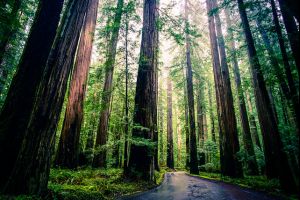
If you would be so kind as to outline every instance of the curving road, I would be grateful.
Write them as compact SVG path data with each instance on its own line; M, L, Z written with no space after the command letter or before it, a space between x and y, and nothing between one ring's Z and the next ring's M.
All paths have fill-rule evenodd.
M236 186L220 182L212 181L195 177L190 176L183 172L174 172L168 173L165 176L164 182L158 187L150 191L135 195L124 198L122 199L133 200L200 200L198 199L205 200L278 200L279 198L272 197L262 193L246 189Z

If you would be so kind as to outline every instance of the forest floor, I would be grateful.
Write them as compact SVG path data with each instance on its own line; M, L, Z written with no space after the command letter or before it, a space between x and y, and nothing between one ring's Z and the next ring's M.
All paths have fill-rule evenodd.
M253 200L261 200L286 199L290 200L298 198L284 195L280 189L278 181L274 180L269 181L265 178L260 176L254 177L245 177L242 179L233 179L226 177L222 177L221 174L201 172L199 176L188 176L186 172L167 172L167 168L161 168L161 172L155 172L156 184L143 181L131 181L123 177L123 169L99 169L86 168L77 170L51 169L50 175L48 195L41 198L32 196L5 197L0 195L0 200L83 200L120 199L118 198L127 199L166 199L164 195L170 195L174 194L176 198L172 199L183 199L179 194L186 195L192 194L201 198L201 194L208 197L202 199L222 199L226 200L233 196L239 197L234 199ZM149 194L148 198L141 198L140 194ZM274 196L268 196L267 193ZM156 194L152 193L156 190ZM163 196L155 196L158 194ZM163 174L166 174L165 179ZM145 191L149 192L143 193Z
M121 196L128 195L152 189L160 184L163 180L164 175L166 171L163 169L158 173L157 171L155 174L156 180L156 184L143 181L131 181L127 179L123 176L123 170L114 168L110 169L97 169L88 168L71 171L73 170L57 169L51 169L50 176L49 184L48 185L49 191L47 195L43 197L37 197L33 196L21 195L16 197L8 196L0 196L0 200L101 200L103 199L108 200L120 198Z
M205 179L193 176L189 176L186 172L170 172L165 175L165 179L163 183L158 187L147 192L123 198L121 199L140 200L154 200L161 199L184 200L194 200L198 199L207 200L213 200L217 199L224 200L231 200L235 199L246 200L273 200L286 199L281 197L272 196L262 192L260 192L235 185L217 181Z

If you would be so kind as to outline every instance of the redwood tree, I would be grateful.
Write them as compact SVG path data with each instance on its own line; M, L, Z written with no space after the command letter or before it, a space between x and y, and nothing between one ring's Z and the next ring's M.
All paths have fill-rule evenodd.
M157 30L156 24L157 16L156 10L157 6L156 0L144 0L143 17L143 22L142 37L140 53L139 64L136 88L135 102L133 122L134 126L132 132L132 137L133 141L130 150L130 158L126 175L135 178L141 178L147 180L154 180L154 162L155 148L153 148L153 138L156 126L155 110L156 108L156 95L155 93L157 84L156 72L156 57L157 55L155 51L157 44L156 34ZM142 140L142 145L137 143Z
M186 75L187 97L189 128L190 128L189 137L189 145L190 161L189 165L191 174L198 174L199 172L198 166L197 149L196 138L195 117L194 99L193 82L192 66L191 59L191 47L190 49L191 44L189 43L191 43L188 31L189 31L188 10L187 0L185 0L185 37L186 59Z
M58 25L63 4L63 0L54 0L41 3L39 3L36 15L22 56L15 75L10 86L8 93L0 114L0 157L6 161L0 165L0 188L2 188L3 184L7 181L19 152L26 128L30 118L30 114L32 110L35 99L35 94L41 79L42 74L45 68L46 62L53 43Z
M283 189L287 191L297 191L296 183L294 181L290 167L288 163L287 155L284 151L283 146L277 124L271 105L261 67L257 54L247 15L245 5L243 0L237 0L239 12L242 23L243 29L245 36L250 64L251 71L255 97L256 101L256 107L258 112L258 116L263 137L265 158L266 164L266 174L268 178L275 178L279 177L280 183Z
M173 143L173 125L172 100L172 83L170 79L171 78L168 78L167 83L167 166L172 169L174 169L174 160Z
M235 177L241 177L243 176L241 163L239 162L236 154L239 150L239 144L236 125L236 121L234 109L233 104L233 100L230 81L229 72L228 68L226 55L225 50L225 45L222 31L221 26L221 21L217 12L214 17L211 12L218 6L215 0L206 0L207 7L209 24L209 29L211 45L213 65L214 76L216 91L217 107L219 123L219 127L220 133L219 132L220 148L221 173L228 176Z
M47 187L50 168L50 161L55 139L55 133L65 94L69 75L72 69L73 63L81 29L89 2L85 0L75 0L69 2L67 6L65 18L62 23L62 27L56 38L53 49L48 59L37 94L37 99L31 114L27 129L24 133L24 138L16 161L7 183L4 189L4 193L25 194L41 194L47 192Z
M84 100L87 81L89 68L91 59L93 40L96 23L97 15L98 4L99 0L91 0L85 20L83 29L81 35L74 69L72 73L72 77L70 83L70 89L63 125L56 157L55 161L55 165L57 166L69 168L76 168L78 164L79 147L79 143L80 133L83 117L83 104Z
M245 149L248 155L247 159L247 163L250 176L251 175L258 175L258 167L255 154L252 140L251 135L249 123L248 116L245 103L244 92L242 86L239 67L236 52L236 47L232 30L230 30L230 27L232 27L232 23L230 14L228 10L226 10L226 17L227 27L229 27L227 32L229 36L230 41L229 44L234 74L235 79L235 83L238 95L239 109L240 113L240 117L243 130L243 141Z

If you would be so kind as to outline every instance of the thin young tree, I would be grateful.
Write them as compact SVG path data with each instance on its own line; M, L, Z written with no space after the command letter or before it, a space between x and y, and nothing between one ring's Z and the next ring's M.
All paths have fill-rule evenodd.
M174 161L173 136L173 118L172 99L172 83L169 77L168 76L167 85L167 165L170 169L174 169Z
M119 33L123 11L124 0L118 0L112 28L107 50L107 55L106 60L104 65L105 67L105 80L102 93L101 110L97 132L96 142L95 147L96 149L106 144L108 135L109 116L110 112L110 108L113 86L113 76L115 64L115 59L117 50L117 46L119 35ZM106 167L106 150L103 149L99 151L96 150L93 161L93 167Z
M251 98L249 92L246 92L246 94L247 104L249 109L248 112L249 110L249 115L250 127L252 136L252 140L255 145L261 149L262 149L261 144L259 139L258 130L256 123L255 117L254 114L254 110L253 110Z
M243 141L245 149L248 155L247 162L249 175L258 175L259 172L253 145L249 123L245 100L244 96L244 92L242 86L240 71L237 58L236 51L236 46L233 33L230 27L232 27L232 22L229 10L225 10L226 21L228 29L227 32L229 36L230 41L229 44L232 63L234 73L236 89L237 89L239 105L240 117L243 130Z

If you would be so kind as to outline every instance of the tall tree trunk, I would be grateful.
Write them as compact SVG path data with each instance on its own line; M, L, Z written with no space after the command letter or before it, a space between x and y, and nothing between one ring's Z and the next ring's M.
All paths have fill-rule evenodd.
M186 148L186 161L185 166L187 170L190 166L190 132L188 111L187 98L187 88L185 83L184 86L184 106L185 122L185 126L186 142L185 140ZM185 77L185 72L183 72L183 73Z
M170 78L168 78L167 83L167 166L172 169L174 169L174 160L173 143L173 125L172 106L172 84Z
M262 149L258 134L258 130L255 119L254 113L253 111L251 99L249 93L246 93L246 97L248 104L249 111L250 115L249 116L250 126L252 138L253 143L261 149Z
M211 91L211 86L209 83L208 88L209 104L209 113L211 125L211 129L212 141L215 142L216 142L215 124L215 122L213 112L212 96Z
M0 191L10 174L18 155L27 125L29 121L34 102L36 92L42 76L51 47L53 43L58 25L63 4L63 0L55 0L44 3L40 3L24 50L16 73L13 79L0 114L0 156L6 161L0 167L0 174L1 178L0 183Z
M291 88L286 84L285 78L282 72L277 59L269 38L264 28L261 23L260 19L256 19L256 23L259 31L261 35L270 59L272 67L274 68L275 75L279 82L280 87L283 92L283 93L291 106L292 107L295 119L295 122L298 134L299 136L299 125L300 121L299 110L299 101L297 93L295 93L295 87L296 86L292 85ZM293 80L291 76L288 80L291 79L292 83L290 84L294 84L293 83Z
M177 155L177 166L180 167L181 159L181 137L182 139L181 133L180 122L178 125L178 122L176 126L177 130L177 146L178 150ZM176 110L177 111L176 114L177 117L178 115L178 106Z
M64 167L72 169L77 167L78 165L79 145L80 133L83 117L83 104L85 96L88 73L91 59L93 40L96 24L98 4L99 0L91 0L91 5L89 5L88 11L85 19L85 23L82 31L80 40L77 52L77 55L74 69L72 73L72 78L70 82L70 89L68 101L67 105L59 144L55 161L56 166Z
M135 104L133 122L135 126L133 129L132 134L133 140L146 140L146 144L142 145L137 145L133 142L131 145L127 176L129 176L146 180L154 180L154 164L155 148L149 146L148 142L153 142L157 119L153 118L155 117L156 94L155 93L157 84L154 82L157 80L156 75L156 58L157 54L155 50L157 46L156 34L157 30L156 23L157 15L156 11L157 7L156 0L144 0L143 19L142 39L141 43L139 67L136 87Z
M243 0L237 0L238 4L239 11L242 22L244 32L247 45L249 59L251 68L253 84L257 110L264 141L264 145L266 165L266 173L269 178L276 178L279 174L279 179L282 187L284 190L292 192L297 190L288 161L287 156L283 150L283 146L278 129L275 117L272 111L271 104L268 94L265 82L263 76L261 67L258 59L254 42L250 28L248 18L246 13L245 6Z
M289 11L288 7L285 0L278 0L283 19L288 36L288 37L292 51L293 57L294 57L298 72L299 77L300 75L300 59L299 55L298 55L300 51L299 37L299 31L296 23L294 18Z
M95 133L94 135L95 125L96 123L94 119L95 117L94 115L91 123L92 129L91 128L88 132L88 136L86 144L85 150L88 151L94 148L94 143Z
M40 194L46 193L50 168L50 161L55 138L55 132L61 111L67 85L68 78L72 68L80 33L89 2L85 0L69 1L70 9L66 15L68 18L64 21L55 41L54 47L48 59L46 67L42 77L42 80L36 95L37 97L24 137L18 156L8 182L5 187L4 191L8 193Z
M203 110L203 105L202 100L203 102L203 97L201 85L198 90L197 101L197 120L198 132L198 136L199 144L200 148L203 148L204 142L204 126L203 121L204 123Z
M185 34L186 39L185 43L186 47L186 73L187 89L188 109L189 120L190 134L190 173L193 174L199 174L198 164L197 153L196 134L195 125L195 117L194 102L193 81L192 66L191 62L190 41L189 34L187 31ZM189 29L188 12L187 0L185 0L185 15L186 31Z
M294 108L295 116L298 120L297 119L296 123L298 126L298 135L299 133L300 126L299 123L300 123L299 116L300 109L299 108L299 98L291 71L291 67L290 67L288 55L285 47L284 36L283 38L281 27L279 21L275 3L274 0L270 0L271 2L272 11L273 19L275 27L275 30L277 34L279 44L282 57L285 71L285 73L287 77L288 85L290 90L290 94L292 99L292 101ZM298 108L296 107L294 106L298 106Z
M247 161L248 168L250 176L251 175L258 175L259 172L253 145L248 118L244 96L241 80L239 67L237 58L236 54L236 50L234 38L233 33L230 29L232 26L230 15L228 10L225 10L227 26L228 28L227 32L229 35L230 42L229 42L231 57L233 68L235 78L235 82L238 95L239 105L240 117L243 130L243 138L244 146L248 156Z
M101 110L98 128L96 141L95 148L98 148L106 144L108 135L108 131L109 115L110 115L109 108L110 106L113 87L113 75L115 62L116 52L119 34L120 25L123 12L123 8L124 0L118 0L117 5L116 12L114 18L110 41L109 40L107 56L104 66L105 66L105 80L103 89L102 93ZM95 152L93 163L93 167L106 167L106 150L103 149L99 152Z
M196 98L197 98L197 119L198 133L198 137L199 145L200 149L203 149L204 145L204 118L203 102L203 92L201 86L202 85L200 82L200 85L198 89L198 94ZM199 157L199 165L204 165L205 163L205 154L204 152L200 150Z
M124 146L124 171L127 171L128 161L128 146L129 128L129 110L128 91L128 84L129 78L128 59L128 34L129 26L128 15L129 14L125 13L125 36L125 123L124 132L125 136L124 137L125 141Z
M159 84L158 104L158 115L159 133L159 143L160 161L160 165L163 165L164 163L164 151L163 153L164 145L163 139L164 129L164 112L162 98L163 94L163 90L162 86L163 82L162 79ZM162 77L162 73L160 76Z
M154 37L155 35L155 44L154 48L155 56L155 79L154 81L155 85L154 90L155 88L154 94L155 94L153 98L155 98L155 101L153 101L153 107L155 108L153 112L153 118L155 119L154 124L154 133L153 138L155 143L154 145L155 151L154 158L154 162L155 170L160 171L158 156L158 138L157 119L157 109L158 91L158 66L159 40L159 31L156 31ZM158 9L155 10L157 20L159 20L159 14ZM159 7L159 2L161 1L156 1L156 8L160 8Z
M225 45L222 31L221 26L221 22L218 14L215 14L215 17L211 16L211 11L217 7L216 0L207 0L207 8L209 15L209 27L212 50L213 63L214 75L216 90L218 109L219 122L220 132L219 136L220 140L220 149L221 169L221 173L228 176L235 177L242 177L243 175L241 163L239 162L236 154L239 150L239 144L236 125L236 121L234 109L233 104L233 100L230 81L226 55L225 50Z

